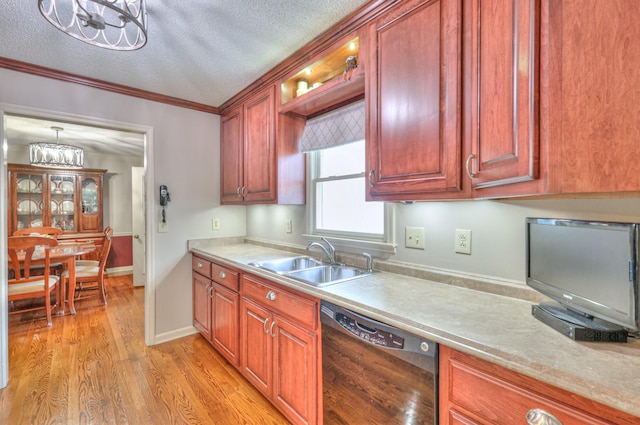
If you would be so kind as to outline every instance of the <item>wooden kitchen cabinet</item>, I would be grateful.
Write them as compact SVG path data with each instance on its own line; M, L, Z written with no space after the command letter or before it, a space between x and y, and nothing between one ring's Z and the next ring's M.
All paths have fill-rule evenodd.
M304 119L277 114L275 100L275 86L271 85L255 94L240 106L224 114L221 121L221 204L267 204L271 203L300 204L305 203L305 177L304 154L299 151L299 143L305 123Z
M540 75L539 71L540 47L540 0L466 0L464 13L465 31L465 111L469 120L470 150L465 165L474 189L534 180L539 178L539 107Z
M318 301L300 296L254 276L244 274L242 280L241 325L241 341L242 347L241 370L245 377L273 402L276 407L294 424L318 424L319 407L318 374Z
M462 150L461 123L461 9L459 0L439 0L433 1L413 0L400 3L382 15L369 25L366 82L366 96L368 115L367 137L368 200L422 200L443 197L460 197L463 189L461 172Z
M8 206L8 229L10 234L21 228L48 226L60 228L67 234L103 233L103 214L102 193L103 177L107 170L89 169L65 169L38 167L20 164L8 164L9 199Z
M564 425L606 425L637 424L640 419L634 417L568 392L551 386L475 357L440 345L440 390L439 395L440 425L475 424L482 425L527 424L526 415L533 409L541 409L545 412L554 416Z
M233 365L238 367L239 363L239 298L238 294L239 274L235 271L193 255L192 261L193 299L193 323L195 328Z
M474 198L487 198L536 195L615 194L633 193L640 190L640 163L635 160L640 149L637 137L640 121L636 92L640 82L640 45L630 42L640 37L640 28L636 23L640 10L635 0L589 1L522 0L517 2L496 0L465 0L465 70L465 99L471 120L465 123L465 132L471 136L471 153L476 156L469 161Z

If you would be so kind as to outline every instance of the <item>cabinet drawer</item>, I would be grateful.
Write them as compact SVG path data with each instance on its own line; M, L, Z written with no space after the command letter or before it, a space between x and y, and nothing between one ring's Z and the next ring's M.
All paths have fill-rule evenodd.
M200 274L209 278L212 276L211 271L211 267L212 263L210 261L194 256L192 258L192 270Z
M247 275L243 275L242 281L243 285L242 289L244 297L252 300L261 306L271 311L287 317L293 321L298 323L311 330L317 329L317 302L304 298L272 285L266 283L253 276Z
M504 370L496 365L489 365L485 362L465 355L454 354L452 358L448 358L449 350L442 345L441 350L441 403L441 424L456 424L479 423L486 424L526 424L526 414L533 409L541 409L553 415L564 425L604 425L613 423L587 413L599 411L594 404L588 403L588 411L559 400L561 390L548 387L540 383L535 383L536 390L523 387L525 383L531 381L512 372ZM570 401L577 401L578 396L570 396Z
M232 290L237 292L239 289L239 274L236 272L227 268L211 262L211 277L215 282Z

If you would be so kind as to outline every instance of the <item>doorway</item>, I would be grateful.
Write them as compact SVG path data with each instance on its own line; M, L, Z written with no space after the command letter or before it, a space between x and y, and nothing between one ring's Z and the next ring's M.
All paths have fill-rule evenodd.
M121 172L111 173L122 180L126 177L127 183L106 191L109 199L105 200L104 216L104 225L113 227L114 221L122 223L122 218L116 218L116 212L123 209L109 206L117 199L125 199L128 207L127 224L132 218L131 171L134 165L146 171L145 176L152 175L152 128L150 127L22 107L0 104L0 138L3 142L3 148L0 152L0 175L7 176L7 163L28 163L29 142L54 140L50 135L52 125L66 127L67 134L60 137L61 141L85 149L85 167L112 169L118 164ZM5 268L0 268L0 388L6 387L8 380L8 334L7 277ZM145 342L149 345L153 344L155 324L150 320L154 314L155 295L150 286L143 281L145 288ZM0 211L0 261L6 262L7 212L4 206ZM8 194L7 179L3 177L0 181L0 195L4 204ZM148 201L143 198L140 209L144 224L149 222L149 211L143 210ZM127 226L117 225L121 227L120 233L132 240L132 228ZM146 185L154 183L147 178L141 182L143 196L147 196ZM150 258L142 255L143 269L148 271ZM107 161L110 165L102 167L95 165L101 161ZM125 174L121 168L130 165ZM150 278L147 272L143 279Z

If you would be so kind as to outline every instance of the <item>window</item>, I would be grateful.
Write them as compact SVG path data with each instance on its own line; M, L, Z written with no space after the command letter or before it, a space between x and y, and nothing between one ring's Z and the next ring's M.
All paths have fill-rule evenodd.
M310 153L311 169L309 205L311 220L311 232L315 235L371 241L387 242L385 203L381 202L365 202L365 141L361 140L356 142L316 151Z

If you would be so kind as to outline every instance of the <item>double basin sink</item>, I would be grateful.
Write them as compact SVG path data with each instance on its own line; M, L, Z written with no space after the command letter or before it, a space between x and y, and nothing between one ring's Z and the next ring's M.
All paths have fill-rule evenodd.
M276 273L280 275L289 277L310 285L317 287L326 286L369 275L373 273L373 271L351 266L339 264L327 264L308 256L297 256L284 258L254 262L248 264L250 265Z

